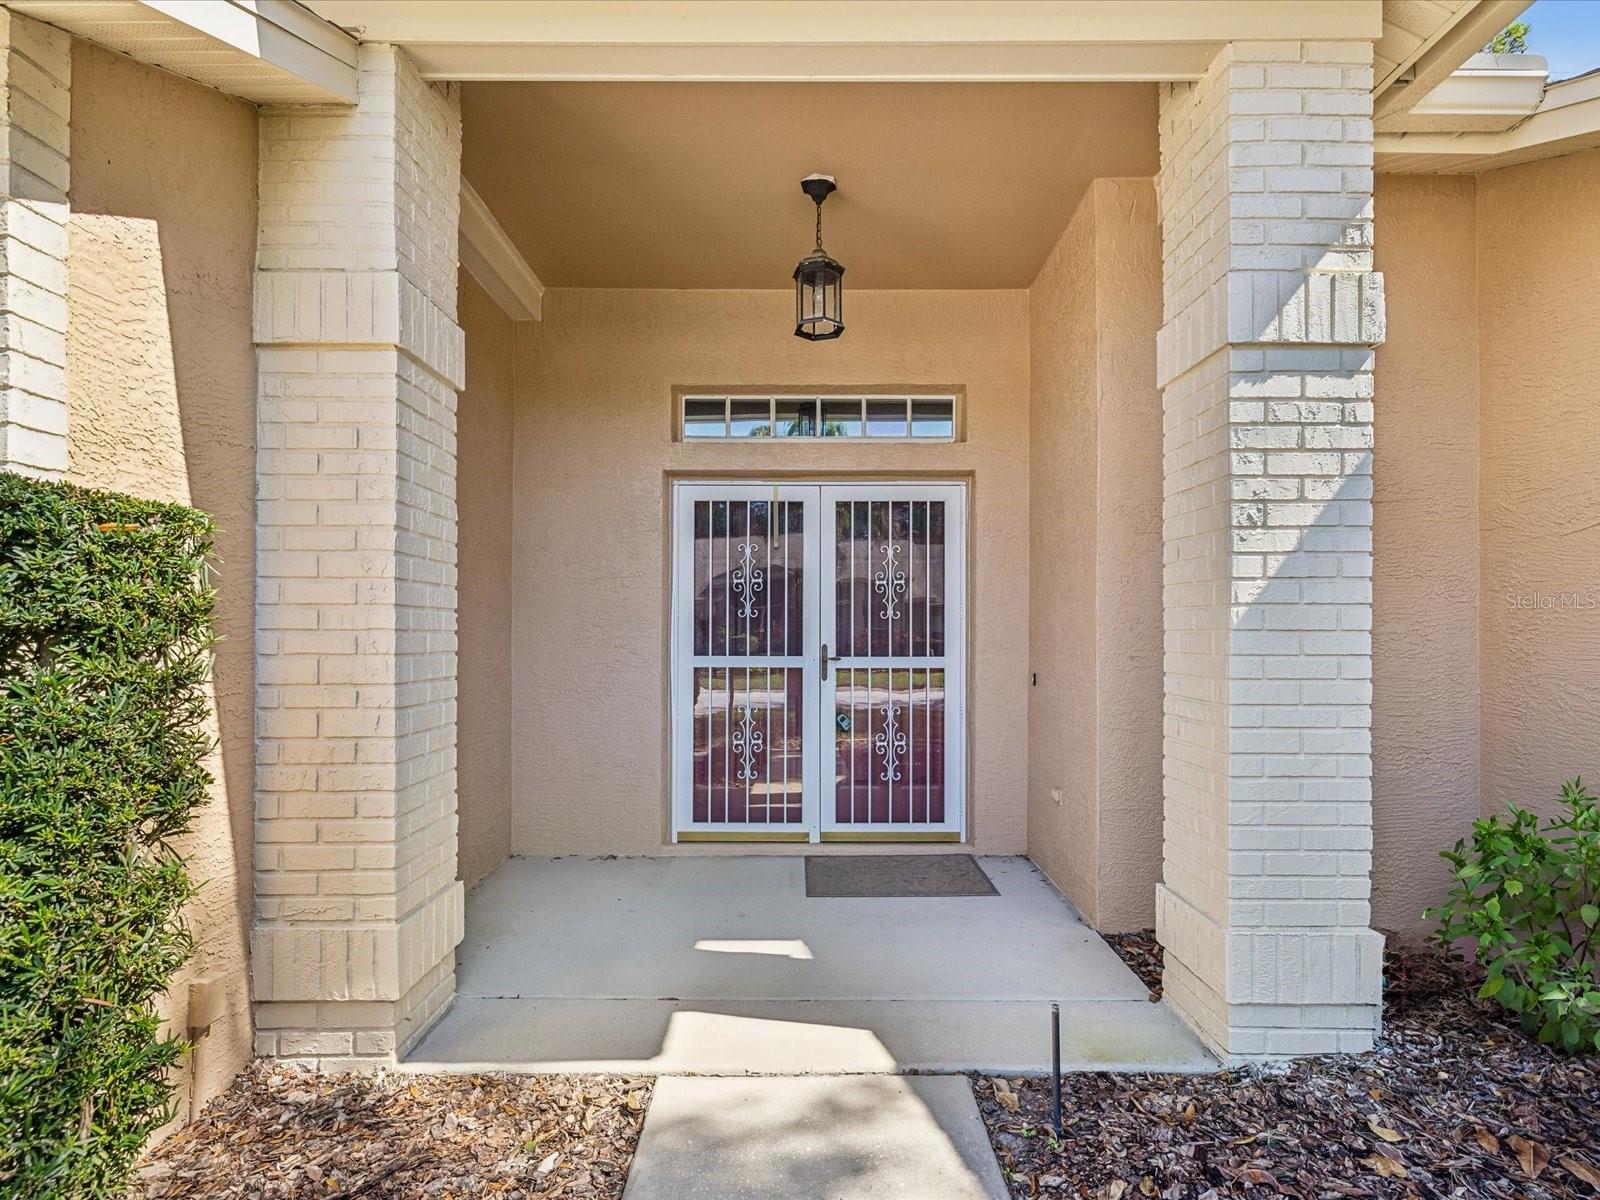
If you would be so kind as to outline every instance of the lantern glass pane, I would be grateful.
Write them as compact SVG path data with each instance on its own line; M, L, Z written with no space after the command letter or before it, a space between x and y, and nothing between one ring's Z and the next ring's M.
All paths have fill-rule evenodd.
M726 401L720 399L690 399L685 402L683 433L684 439L726 438Z

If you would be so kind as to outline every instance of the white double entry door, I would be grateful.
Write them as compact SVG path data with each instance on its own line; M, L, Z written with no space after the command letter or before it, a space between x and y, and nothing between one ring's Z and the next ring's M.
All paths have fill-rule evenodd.
M675 840L960 840L965 834L965 486L961 484L678 484L674 488L672 643L673 828Z

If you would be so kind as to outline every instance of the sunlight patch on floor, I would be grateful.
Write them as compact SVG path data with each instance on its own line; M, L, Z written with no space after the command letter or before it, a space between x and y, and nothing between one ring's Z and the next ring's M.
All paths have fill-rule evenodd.
M745 954L784 957L796 960L813 960L814 956L803 939L702 939L693 944L696 951L724 954Z

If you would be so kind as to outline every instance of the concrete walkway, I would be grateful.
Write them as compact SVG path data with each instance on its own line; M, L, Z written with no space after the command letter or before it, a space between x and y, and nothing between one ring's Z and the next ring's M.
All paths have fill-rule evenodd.
M406 1061L416 1070L594 1071L702 1075L809 1075L977 1070L1043 1074L1049 1069L1049 1001L1062 1004L1064 1065L1067 1069L1205 1071L1216 1064L1166 1006L1148 1003L1146 989L1025 858L980 859L999 896L926 899L807 899L797 856L513 860L469 894L456 1003Z
M658 1081L624 1193L624 1200L1006 1200L1007 1190L967 1081L961 1077L852 1076L828 1078L741 1079L667 1078Z

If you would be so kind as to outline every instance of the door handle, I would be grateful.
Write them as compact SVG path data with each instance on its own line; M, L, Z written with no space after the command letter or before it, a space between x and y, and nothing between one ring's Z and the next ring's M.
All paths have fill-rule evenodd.
M820 653L820 678L825 682L829 677L829 664L840 660L840 656L830 656L828 643L822 643Z

